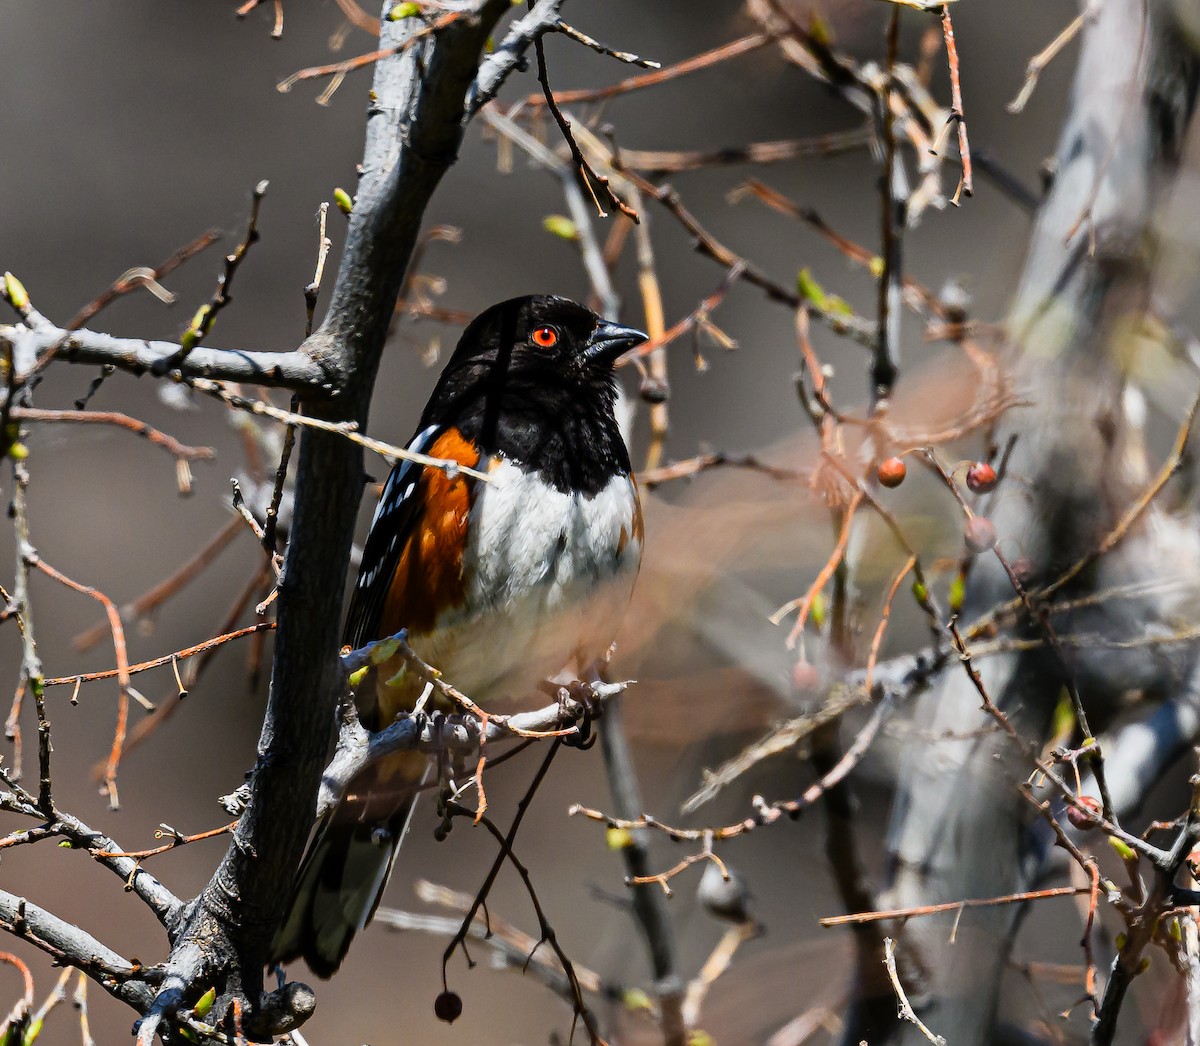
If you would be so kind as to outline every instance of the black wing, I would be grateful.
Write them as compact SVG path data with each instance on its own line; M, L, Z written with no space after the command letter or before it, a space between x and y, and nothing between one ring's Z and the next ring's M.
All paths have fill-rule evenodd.
M417 495L425 466L401 459L391 471L375 511L364 547L359 571L346 619L343 642L355 650L380 637L378 631L384 602L403 549L420 515ZM409 443L407 450L425 454L441 433L441 426L432 425L419 432Z

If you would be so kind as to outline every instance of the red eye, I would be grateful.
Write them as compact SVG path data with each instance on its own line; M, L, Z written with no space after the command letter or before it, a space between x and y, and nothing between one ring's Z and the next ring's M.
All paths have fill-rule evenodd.
M559 337L558 332L552 327L544 326L533 331L532 336L532 341L541 348L550 348L556 345Z

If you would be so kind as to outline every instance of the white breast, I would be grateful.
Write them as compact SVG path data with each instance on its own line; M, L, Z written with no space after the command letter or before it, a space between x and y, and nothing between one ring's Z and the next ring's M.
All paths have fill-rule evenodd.
M630 477L616 477L592 497L561 492L502 459L489 470L489 483L481 484L472 509L470 542L462 564L471 614L440 628L429 649L429 659L441 668L447 679L479 701L523 698L541 681L565 669L575 675L606 652L627 606L642 554L636 490Z

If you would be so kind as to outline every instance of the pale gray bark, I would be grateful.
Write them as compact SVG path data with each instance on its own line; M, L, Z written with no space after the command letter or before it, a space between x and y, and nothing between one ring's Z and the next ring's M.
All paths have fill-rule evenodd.
M1003 552L1028 556L1038 579L1050 580L1095 545L1146 484L1138 430L1126 422L1122 360L1131 318L1147 313L1154 260L1153 213L1178 163L1178 150L1195 102L1196 61L1177 29L1170 4L1149 0L1143 3L1106 2L1085 31L1069 113L1058 148L1054 185L1038 216L1010 324L1020 384L1036 402L1032 409L1013 412L1005 427L1019 437L1010 470L1015 478L992 508ZM1038 861L1027 859L1029 812L1014 785L1029 774L1030 761L997 735L917 745L907 748L889 838L892 879L880 906L891 908L1005 894L1025 888ZM947 920L914 920L904 929L899 954L909 994L926 1024L956 1046L986 1042L993 1028L1001 977L1019 912L1011 907L976 910L962 917L955 946L947 945ZM1183 690L1193 653L1187 648L1166 659L1143 652L1071 653L1067 659L1095 729L1102 729L1122 691L1139 687L1170 700ZM991 696L1030 741L1045 739L1064 679L1062 666L1051 650L992 657L979 665ZM1081 574L1069 592L1076 596L1114 583L1168 576L1180 541L1194 545L1194 534L1154 526L1155 511L1105 563ZM986 725L977 694L964 673L951 667L940 685L917 705L916 722L924 731L968 733ZM1063 632L1077 628L1119 639L1140 634L1180 606L1144 599L1103 605L1088 616L1055 622ZM1014 593L994 557L981 556L971 577L963 616L966 621ZM1153 758L1142 749L1122 770L1122 794L1143 783ZM1160 725L1191 736L1189 702L1162 717ZM893 1026L890 1034L913 1046L926 1040L912 1025ZM1025 635L1039 635L1037 623L1027 623Z

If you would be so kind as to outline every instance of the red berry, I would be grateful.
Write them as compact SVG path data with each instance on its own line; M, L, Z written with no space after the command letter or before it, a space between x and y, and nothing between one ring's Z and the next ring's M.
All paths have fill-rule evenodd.
M1087 831L1097 826L1099 817L1102 813L1102 804L1097 798L1087 795L1082 795L1077 798L1077 805L1069 805L1067 809L1067 818L1074 827L1082 831Z
M888 488L898 487L905 479L907 470L904 461L898 457L890 457L879 464L877 471L877 476L881 485Z
M997 538L995 527L989 519L983 516L973 516L967 522L964 528L964 538L967 548L973 553L981 553L990 549L995 545Z
M998 483L998 476L992 465L986 462L975 462L968 470L966 476L966 484L971 491L977 494L983 494L992 491Z
M806 661L799 661L792 668L792 683L796 693L808 693L818 690L820 683L820 674L814 665Z
M463 1007L461 997L455 992L447 990L442 992L435 998L434 1011L437 1018L447 1023L453 1023L461 1015Z

